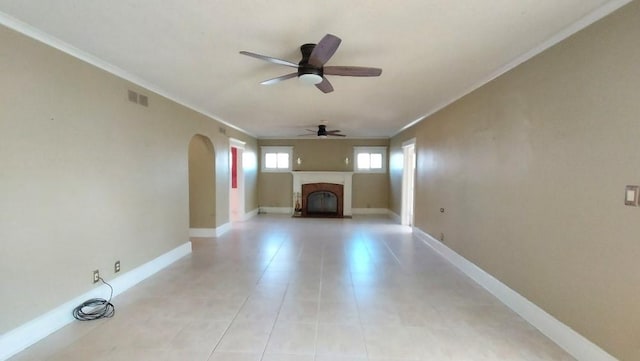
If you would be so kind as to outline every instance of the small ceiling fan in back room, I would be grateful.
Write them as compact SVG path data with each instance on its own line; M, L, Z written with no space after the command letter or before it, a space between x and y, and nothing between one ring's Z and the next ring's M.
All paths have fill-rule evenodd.
M300 48L302 54L302 58L298 64L289 61L245 51L240 51L240 54L245 55L266 61L277 64L297 68L296 72L291 73L263 81L261 84L266 85L274 84L290 78L298 77L301 82L314 85L324 93L328 93L334 91L333 87L325 75L347 76L360 77L376 77L381 75L382 69L377 68L354 66L325 66L325 63L334 55L342 40L336 36L331 34L327 34L316 44L303 44Z
M320 124L317 131L312 129L306 129L309 133L298 135L301 136L316 136L319 138L326 138L329 136L346 137L346 135L342 134L338 134L342 131L340 130L327 130L326 128L326 124Z

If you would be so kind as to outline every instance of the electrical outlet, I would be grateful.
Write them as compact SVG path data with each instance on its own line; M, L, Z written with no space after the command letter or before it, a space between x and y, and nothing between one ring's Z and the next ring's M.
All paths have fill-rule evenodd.
M99 282L100 279L99 270L94 270L93 273L93 283L95 283Z
M121 267L120 266L120 262L119 260L115 262L114 267L114 272L117 273L119 272Z

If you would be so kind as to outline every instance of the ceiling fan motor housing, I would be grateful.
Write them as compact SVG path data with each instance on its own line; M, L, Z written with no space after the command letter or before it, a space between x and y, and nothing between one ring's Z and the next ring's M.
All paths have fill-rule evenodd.
M318 125L318 127L317 136L322 137L326 137L327 135L326 126L324 125Z
M319 68L309 64L309 58L316 45L316 44L309 43L307 44L303 44L300 48L302 55L302 59L299 63L298 72L298 77L305 74L311 74L323 77L323 70L321 67Z

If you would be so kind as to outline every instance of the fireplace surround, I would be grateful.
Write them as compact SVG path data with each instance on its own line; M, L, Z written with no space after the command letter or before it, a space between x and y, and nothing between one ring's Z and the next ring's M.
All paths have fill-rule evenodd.
M342 188L341 198L341 202L337 200L337 205L341 211L341 215L335 215L335 217L348 217L352 216L352 178L353 172L310 171L293 171L293 195L300 195L299 201L303 203L307 201L307 195L303 195L303 185L307 185L306 189L316 191L321 191L333 193L338 197L339 192L338 188ZM316 188L307 186L312 184L316 184ZM322 188L318 188L317 184L323 184ZM303 206L303 211L307 208ZM296 201L294 196L294 202Z

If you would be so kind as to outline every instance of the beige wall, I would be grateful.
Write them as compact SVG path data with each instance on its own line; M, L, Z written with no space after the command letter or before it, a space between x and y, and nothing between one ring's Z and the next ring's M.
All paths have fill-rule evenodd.
M414 130L413 128L390 139L389 152L389 182L390 186L389 201L389 210L401 217L402 207L402 186L404 166L403 162L404 158L402 144L406 141L414 137Z
M357 173L353 175L352 206L354 208L370 208L389 209L389 177L387 173L381 174L375 174Z
M191 228L215 228L215 210L216 206L215 195L215 162L213 145L207 137L198 134L193 137L189 144L188 160L189 180L189 215Z
M0 86L0 234L0 297L4 312L0 320L1 334L91 289L91 271L98 268L106 280L113 279L113 261L121 259L123 272L128 271L188 241L189 215L188 170L188 149L191 138L198 133L210 138L215 149L216 227L228 222L229 152L228 135L243 140L255 152L256 140L229 128L226 134L219 133L221 125L211 119L10 30L0 27L0 67L2 75ZM255 169L247 177L247 200L249 209L256 209ZM129 102L126 97L128 88L149 95L149 108Z
M293 171L353 171L353 162L354 146L389 146L389 141L385 139L259 139L259 146L293 146ZM353 178L353 191L352 208L388 208L388 199L389 189L388 174L355 174ZM293 200L292 187L292 175L288 173L260 173L258 188L259 194L259 204L264 207L291 207ZM302 159L300 166L294 161L298 158ZM345 163L345 158L349 158L349 164Z
M259 151L257 145L257 140L252 139L245 144L245 148L243 152L243 159L245 191L245 212L257 211L258 207L258 161ZM245 141L247 140L245 136Z
M640 262L640 208L624 206L623 199L625 184L640 184L640 45L640 2L633 3L460 100L393 139L391 143L396 154L402 141L415 136L417 149L416 226L437 238L443 232L447 245L621 360L640 360ZM394 188L392 206L395 211L399 204L398 175L394 172L390 178Z

